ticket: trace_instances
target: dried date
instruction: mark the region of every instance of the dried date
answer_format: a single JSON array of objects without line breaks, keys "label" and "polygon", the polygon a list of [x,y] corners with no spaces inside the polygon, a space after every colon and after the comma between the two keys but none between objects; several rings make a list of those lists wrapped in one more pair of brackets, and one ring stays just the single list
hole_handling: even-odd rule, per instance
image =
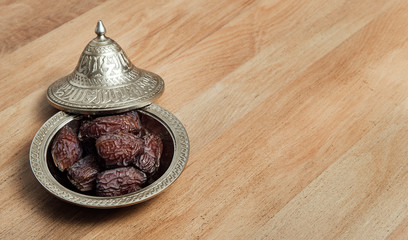
[{"label": "dried date", "polygon": [[136,167],[137,167],[144,172],[150,174],[152,174],[157,171],[160,165],[160,158],[162,153],[163,147],[163,145],[161,139],[156,135],[152,134],[148,134],[143,137],[144,141],[144,153],[138,158],[136,158],[135,163]]},{"label": "dried date", "polygon": [[88,138],[92,138],[96,139],[102,135],[110,133],[129,132],[136,132],[141,130],[140,120],[133,115],[115,115],[113,116],[108,116],[95,118],[94,120],[90,121],[84,121],[81,126],[79,132],[78,136],[81,141]]},{"label": "dried date", "polygon": [[102,196],[117,196],[133,192],[139,190],[146,181],[146,174],[138,170],[133,167],[123,167],[107,170],[98,174],[96,180],[96,191],[97,195]]},{"label": "dried date", "polygon": [[89,155],[81,159],[71,166],[68,170],[67,176],[70,181],[78,190],[83,191],[89,191],[95,188],[95,180],[97,175],[100,170],[100,167],[98,163],[97,156]]},{"label": "dried date", "polygon": [[96,140],[96,148],[98,153],[102,158],[106,167],[121,166],[127,166],[133,163],[135,158],[143,152],[143,140],[130,133],[119,133],[117,134],[109,134],[103,135]]},{"label": "dried date", "polygon": [[60,171],[64,171],[70,167],[79,160],[82,154],[82,150],[80,146],[79,141],[76,134],[72,128],[66,125],[59,131],[54,140],[52,145],[51,154],[54,162]]},{"label": "dried date", "polygon": [[132,110],[134,111],[130,111],[123,114],[125,115],[130,116],[134,119],[133,120],[139,125],[137,126],[141,126],[141,123],[139,115],[137,111],[136,110]]},{"label": "dried date", "polygon": [[[77,121],[75,127],[79,128],[79,132],[72,129],[72,124],[61,129],[56,136],[52,144],[51,154],[57,167],[62,171],[67,170],[67,178],[80,192],[91,191],[99,196],[116,196],[125,194],[136,191],[153,182],[155,178],[154,175],[160,167],[160,160],[163,149],[163,143],[159,136],[161,132],[155,132],[157,126],[144,122],[147,126],[142,126],[138,111],[134,110],[120,115],[113,115],[94,118],[93,120],[83,120],[81,126]],[[82,155],[87,157],[81,158]]]}]

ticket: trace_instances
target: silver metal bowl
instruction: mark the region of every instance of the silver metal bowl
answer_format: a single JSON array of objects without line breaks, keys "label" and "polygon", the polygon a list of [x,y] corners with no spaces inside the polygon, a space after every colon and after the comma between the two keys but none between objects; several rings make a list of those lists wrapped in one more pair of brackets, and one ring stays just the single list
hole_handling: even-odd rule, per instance
[{"label": "silver metal bowl", "polygon": [[163,136],[163,145],[164,145],[160,168],[156,178],[147,186],[135,192],[120,196],[110,197],[102,197],[84,194],[78,191],[67,182],[65,174],[57,170],[50,156],[50,146],[53,139],[57,132],[65,125],[79,120],[83,116],[71,114],[61,111],[57,113],[44,123],[35,136],[32,142],[30,150],[30,162],[32,170],[35,176],[45,189],[55,196],[68,202],[78,205],[91,208],[114,208],[127,206],[139,203],[155,196],[165,189],[176,180],[183,170],[186,165],[189,153],[189,141],[187,133],[180,121],[171,113],[156,104],[151,104],[138,110],[141,116],[142,123],[160,131]]}]

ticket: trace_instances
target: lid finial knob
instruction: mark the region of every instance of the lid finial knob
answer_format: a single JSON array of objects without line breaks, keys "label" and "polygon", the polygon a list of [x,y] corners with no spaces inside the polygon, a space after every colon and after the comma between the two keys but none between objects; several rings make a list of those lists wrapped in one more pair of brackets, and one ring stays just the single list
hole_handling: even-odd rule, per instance
[{"label": "lid finial knob", "polygon": [[100,19],[97,23],[96,27],[95,32],[98,36],[99,38],[103,39],[105,38],[104,34],[106,33],[106,30],[101,20]]}]

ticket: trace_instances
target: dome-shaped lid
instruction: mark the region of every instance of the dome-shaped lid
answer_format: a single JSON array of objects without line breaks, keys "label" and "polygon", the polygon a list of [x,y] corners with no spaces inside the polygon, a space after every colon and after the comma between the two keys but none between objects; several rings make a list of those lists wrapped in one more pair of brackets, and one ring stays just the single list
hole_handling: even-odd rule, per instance
[{"label": "dome-shaped lid", "polygon": [[74,71],[70,74],[54,82],[47,90],[47,98],[51,104],[57,108],[65,111],[83,114],[102,114],[120,112],[143,107],[149,104],[161,95],[164,89],[164,82],[161,77],[155,74],[135,67],[129,60],[119,45],[111,39],[105,36],[105,29],[101,21],[98,21],[97,26],[95,31],[97,35],[85,48]]}]

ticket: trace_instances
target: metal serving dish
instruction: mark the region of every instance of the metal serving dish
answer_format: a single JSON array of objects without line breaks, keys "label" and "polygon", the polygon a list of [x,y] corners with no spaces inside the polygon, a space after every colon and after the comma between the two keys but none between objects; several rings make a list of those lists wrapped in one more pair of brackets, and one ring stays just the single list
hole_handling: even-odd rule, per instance
[{"label": "metal serving dish", "polygon": [[[88,44],[83,52],[76,68],[73,73],[58,80],[50,86],[47,92],[47,98],[51,104],[61,110],[44,123],[33,139],[30,150],[30,162],[32,170],[35,176],[45,189],[55,196],[61,199],[77,205],[94,208],[113,208],[131,205],[142,202],[155,196],[165,189],[177,179],[186,165],[189,152],[189,142],[187,133],[181,122],[171,113],[151,101],[159,97],[164,89],[164,83],[159,75],[137,68],[130,62],[123,51],[116,42],[105,36],[105,29],[100,20],[96,29],[97,37]],[[54,164],[50,152],[53,138],[62,127],[67,124],[76,125],[84,115],[109,115],[136,109],[138,111],[141,119],[142,125],[161,136],[163,143],[163,151],[161,159],[161,166],[152,181],[145,187],[135,192],[124,195],[111,197],[101,197],[82,193],[74,188],[67,179],[65,173],[59,171]]]}]

